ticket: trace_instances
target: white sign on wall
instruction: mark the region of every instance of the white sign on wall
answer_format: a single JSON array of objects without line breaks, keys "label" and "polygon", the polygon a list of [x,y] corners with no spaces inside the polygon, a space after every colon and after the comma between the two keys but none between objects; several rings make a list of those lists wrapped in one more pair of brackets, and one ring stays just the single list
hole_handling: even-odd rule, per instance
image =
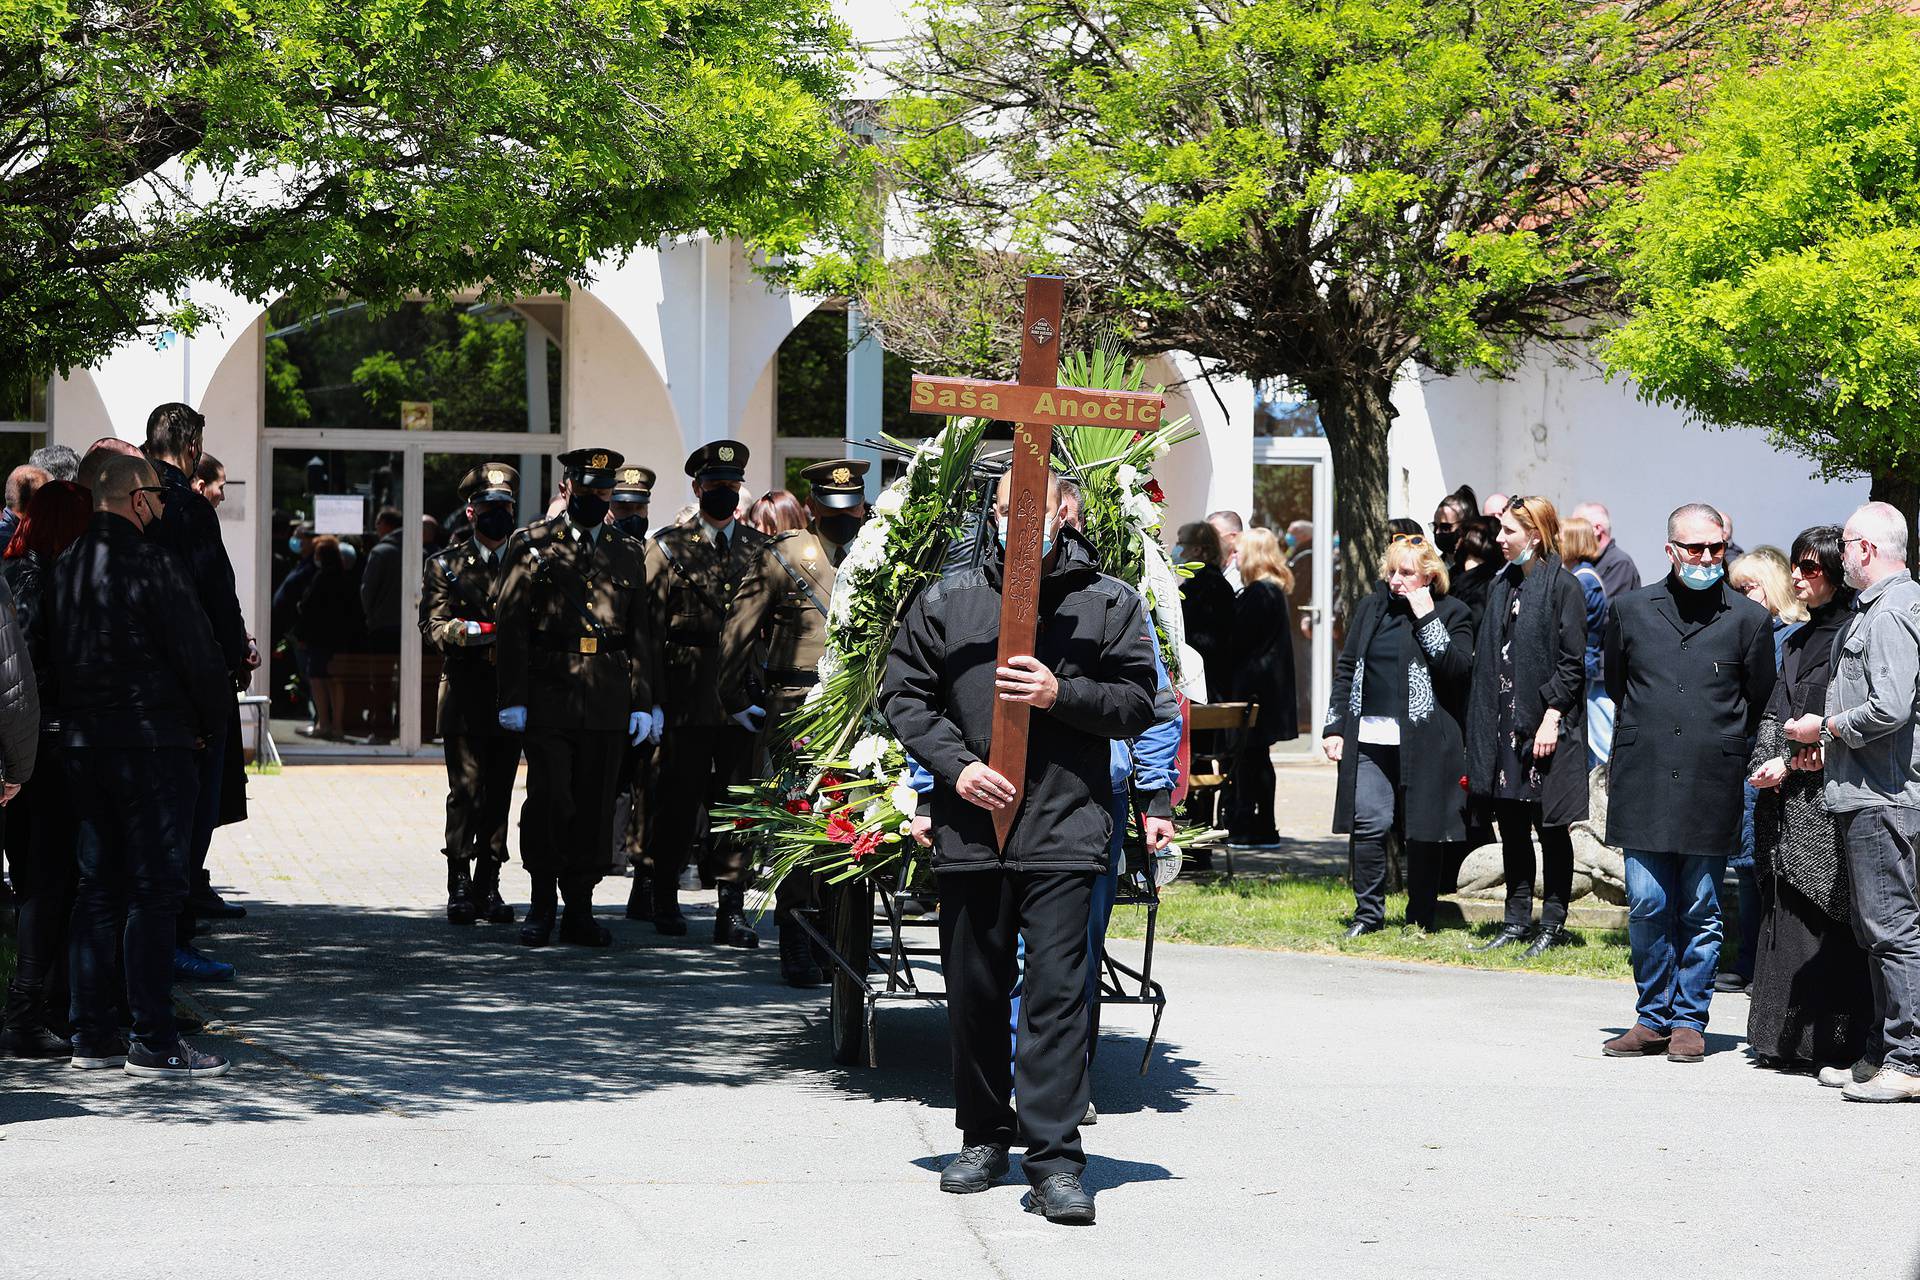
[{"label": "white sign on wall", "polygon": [[356,494],[343,495],[314,495],[314,529],[317,534],[358,535],[365,532],[365,496]]}]

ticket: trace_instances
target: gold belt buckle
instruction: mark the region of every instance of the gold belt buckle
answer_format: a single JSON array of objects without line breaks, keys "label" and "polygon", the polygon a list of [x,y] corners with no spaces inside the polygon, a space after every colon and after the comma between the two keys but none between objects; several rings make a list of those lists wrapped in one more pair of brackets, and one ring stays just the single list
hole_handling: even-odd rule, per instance
[{"label": "gold belt buckle", "polygon": [[597,654],[597,638],[590,636],[582,636],[579,643],[579,653],[588,655]]}]

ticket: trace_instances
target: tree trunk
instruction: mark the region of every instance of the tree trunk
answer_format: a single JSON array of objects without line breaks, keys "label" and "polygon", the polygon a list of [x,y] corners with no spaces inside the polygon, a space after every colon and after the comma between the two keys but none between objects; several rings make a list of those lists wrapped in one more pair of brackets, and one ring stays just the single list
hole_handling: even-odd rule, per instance
[{"label": "tree trunk", "polygon": [[[1344,613],[1350,617],[1357,603],[1375,588],[1377,568],[1390,539],[1387,504],[1389,474],[1388,437],[1395,413],[1390,402],[1391,382],[1383,378],[1323,384],[1312,389],[1329,444],[1333,463],[1334,523],[1340,539],[1338,597]],[[1322,555],[1332,551],[1327,539],[1317,533]]]},{"label": "tree trunk", "polygon": [[1908,533],[1909,564],[1913,564],[1916,547],[1920,547],[1920,540],[1916,540],[1916,515],[1920,510],[1920,471],[1912,466],[1897,466],[1887,469],[1875,468],[1871,477],[1870,500],[1888,502],[1902,512],[1906,520]]}]

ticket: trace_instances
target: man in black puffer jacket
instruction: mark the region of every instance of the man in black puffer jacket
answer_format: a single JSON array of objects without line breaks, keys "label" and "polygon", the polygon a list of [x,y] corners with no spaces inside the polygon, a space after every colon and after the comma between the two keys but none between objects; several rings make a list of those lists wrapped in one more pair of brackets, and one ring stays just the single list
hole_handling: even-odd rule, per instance
[{"label": "man in black puffer jacket", "polygon": [[[943,1191],[983,1191],[1007,1169],[1007,1153],[1018,1127],[1029,1143],[1024,1169],[1036,1192],[1028,1207],[1057,1221],[1092,1222],[1093,1204],[1078,1181],[1085,1162],[1077,1130],[1088,1105],[1087,931],[1093,880],[1105,868],[1111,830],[1110,741],[1139,735],[1153,724],[1156,675],[1150,626],[1139,593],[1098,571],[1092,548],[1076,531],[1058,527],[1059,488],[1050,484],[1035,654],[996,668],[1001,606],[1001,561],[952,574],[931,586],[909,607],[891,652],[879,705],[906,750],[934,774],[930,805],[957,1107],[964,1151],[942,1174]],[[1025,702],[1033,706],[1023,799],[1003,850],[996,841],[992,813],[1015,799],[1014,787],[986,764],[996,698]],[[1026,936],[1026,962],[1016,1064],[1008,1063],[1007,1037],[1018,940]],[[1004,543],[1008,485],[1003,478],[997,505]],[[1016,1085],[1020,1104],[1017,1127],[1011,1096]]]}]

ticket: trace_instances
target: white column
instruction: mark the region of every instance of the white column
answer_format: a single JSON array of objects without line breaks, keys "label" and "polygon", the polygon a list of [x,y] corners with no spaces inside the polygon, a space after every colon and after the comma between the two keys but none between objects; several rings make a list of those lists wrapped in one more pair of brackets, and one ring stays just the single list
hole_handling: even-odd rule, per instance
[{"label": "white column", "polygon": [[729,394],[731,341],[731,266],[733,247],[731,241],[708,239],[701,242],[700,271],[698,432],[701,443],[730,438],[733,425]]},{"label": "white column", "polygon": [[[549,403],[550,394],[545,333],[530,319],[525,319],[525,356],[527,399],[527,432],[537,434],[547,434],[553,431]],[[544,491],[542,480],[542,455],[538,453],[522,453],[519,464],[520,480],[519,521],[523,525],[544,516],[550,494]]]},{"label": "white column", "polygon": [[863,316],[857,304],[850,304],[847,310],[849,349],[847,358],[846,437],[848,458],[867,459],[872,465],[866,477],[866,498],[870,503],[877,497],[881,487],[881,452],[874,446],[882,431],[884,380],[884,348],[866,327]]}]

